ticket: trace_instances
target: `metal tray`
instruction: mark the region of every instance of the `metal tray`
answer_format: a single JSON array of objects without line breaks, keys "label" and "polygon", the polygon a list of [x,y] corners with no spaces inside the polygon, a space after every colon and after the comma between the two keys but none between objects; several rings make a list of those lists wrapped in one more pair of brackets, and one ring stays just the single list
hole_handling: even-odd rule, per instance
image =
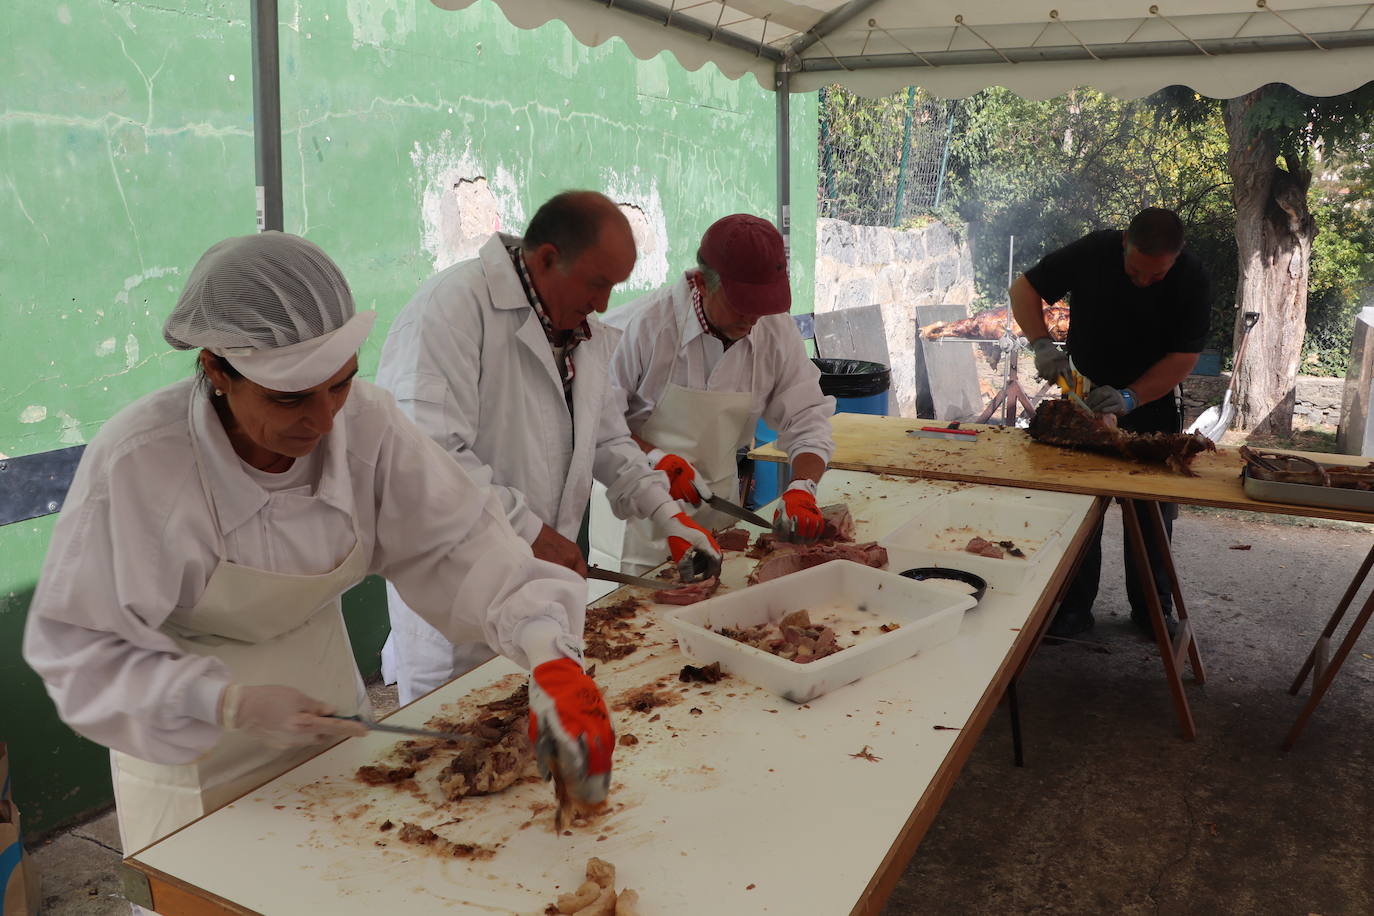
[{"label": "metal tray", "polygon": [[[1259,480],[1248,475],[1248,465],[1243,471],[1243,489],[1247,496],[1264,501],[1321,507],[1344,510],[1374,513],[1374,491],[1364,491],[1304,484]],[[1341,467],[1338,465],[1323,465],[1327,467]]]}]

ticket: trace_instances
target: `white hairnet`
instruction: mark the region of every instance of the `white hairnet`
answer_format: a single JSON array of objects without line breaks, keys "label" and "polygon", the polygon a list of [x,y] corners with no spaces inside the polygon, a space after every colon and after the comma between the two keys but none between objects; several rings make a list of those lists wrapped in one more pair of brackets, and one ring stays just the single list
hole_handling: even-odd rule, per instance
[{"label": "white hairnet", "polygon": [[227,239],[211,247],[196,263],[176,306],[164,325],[164,338],[176,349],[204,348],[225,358],[243,375],[265,387],[283,391],[299,391],[318,385],[338,372],[365,339],[375,319],[375,312],[356,314],[350,288],[338,267],[320,248],[302,237],[270,230],[259,234]]}]

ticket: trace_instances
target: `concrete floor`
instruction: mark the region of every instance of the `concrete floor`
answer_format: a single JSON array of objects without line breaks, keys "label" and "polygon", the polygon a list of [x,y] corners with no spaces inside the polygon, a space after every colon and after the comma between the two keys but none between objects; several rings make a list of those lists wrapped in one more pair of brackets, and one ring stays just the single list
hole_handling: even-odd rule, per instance
[{"label": "concrete floor", "polygon": [[[1374,862],[1366,825],[1374,819],[1374,788],[1369,779],[1374,751],[1374,632],[1357,649],[1295,750],[1285,756],[1277,749],[1301,704],[1285,690],[1370,543],[1368,527],[1307,528],[1256,517],[1185,510],[1176,528],[1176,557],[1209,672],[1207,685],[1187,687],[1200,734],[1194,743],[1180,741],[1156,650],[1130,627],[1120,572],[1119,514],[1109,515],[1097,626],[1084,643],[1041,648],[1019,684],[1027,766],[1013,767],[1007,715],[1000,710],[983,735],[932,828],[890,898],[884,914],[1285,913],[1327,915],[1374,912]],[[113,815],[107,815],[46,843],[34,856],[44,873],[45,914],[128,914],[119,892]]]}]

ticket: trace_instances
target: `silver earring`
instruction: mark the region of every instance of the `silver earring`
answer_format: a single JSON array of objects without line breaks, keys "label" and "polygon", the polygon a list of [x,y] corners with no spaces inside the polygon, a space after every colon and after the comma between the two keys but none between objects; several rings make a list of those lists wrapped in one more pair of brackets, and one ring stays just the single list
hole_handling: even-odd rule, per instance
[{"label": "silver earring", "polygon": [[223,396],[223,391],[217,388],[214,391],[214,395],[218,397]]}]

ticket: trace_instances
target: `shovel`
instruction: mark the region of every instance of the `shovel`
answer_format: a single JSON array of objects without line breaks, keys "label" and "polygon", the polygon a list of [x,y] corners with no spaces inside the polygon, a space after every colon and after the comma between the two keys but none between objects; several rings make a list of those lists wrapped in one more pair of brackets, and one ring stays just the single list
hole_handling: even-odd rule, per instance
[{"label": "shovel", "polygon": [[1199,433],[1214,441],[1218,441],[1230,427],[1236,412],[1231,402],[1239,368],[1242,360],[1250,331],[1259,318],[1259,312],[1246,312],[1244,316],[1244,324],[1241,343],[1234,358],[1230,382],[1224,394],[1222,404],[1206,409],[1187,430],[1188,434]]}]

